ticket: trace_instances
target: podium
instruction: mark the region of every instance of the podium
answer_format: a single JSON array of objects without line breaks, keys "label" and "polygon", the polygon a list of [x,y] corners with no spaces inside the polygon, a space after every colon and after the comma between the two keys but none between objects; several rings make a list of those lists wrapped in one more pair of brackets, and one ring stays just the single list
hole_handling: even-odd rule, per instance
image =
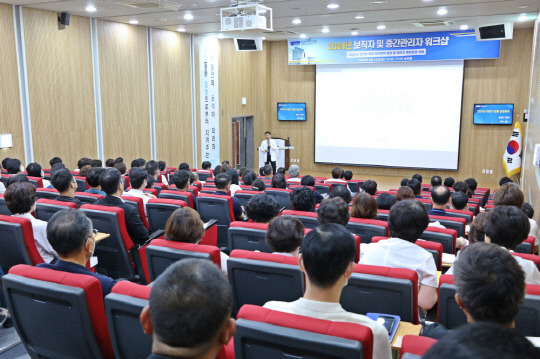
[{"label": "podium", "polygon": [[[278,151],[276,164],[276,168],[283,167],[287,170],[290,166],[290,150],[294,150],[294,146],[290,146],[290,141],[286,139],[278,138],[273,138],[276,142],[278,146]],[[259,147],[258,149],[259,155],[259,168],[264,166],[266,161],[267,156],[265,152],[261,152]]]}]

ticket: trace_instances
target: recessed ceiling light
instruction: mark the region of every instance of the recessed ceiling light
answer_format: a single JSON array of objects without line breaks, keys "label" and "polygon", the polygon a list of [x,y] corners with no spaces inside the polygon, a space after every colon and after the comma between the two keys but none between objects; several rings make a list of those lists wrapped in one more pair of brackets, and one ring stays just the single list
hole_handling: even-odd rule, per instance
[{"label": "recessed ceiling light", "polygon": [[178,27],[177,30],[177,31],[182,32],[186,32],[186,29],[182,27]]},{"label": "recessed ceiling light", "polygon": [[222,39],[224,38],[224,35],[220,33],[221,34],[218,34],[217,38]]},{"label": "recessed ceiling light", "polygon": [[327,5],[328,10],[329,9],[333,9],[331,10],[337,9],[339,8],[339,4],[335,3],[331,3]]},{"label": "recessed ceiling light", "polygon": [[518,18],[517,20],[520,22],[523,22],[528,20],[528,18],[526,14],[521,14]]},{"label": "recessed ceiling light", "polygon": [[266,37],[263,37],[260,39],[265,40],[266,40]]},{"label": "recessed ceiling light", "polygon": [[305,34],[301,34],[300,37],[301,38],[303,39],[307,37],[307,35]]},{"label": "recessed ceiling light", "polygon": [[382,25],[378,25],[377,28],[378,30],[382,30],[386,29],[386,26],[381,24]]},{"label": "recessed ceiling light", "polygon": [[351,34],[352,36],[356,36],[360,33],[357,31],[352,31]]},{"label": "recessed ceiling light", "polygon": [[449,11],[445,8],[439,8],[437,11],[437,15],[442,16],[446,15],[448,12]]},{"label": "recessed ceiling light", "polygon": [[423,2],[431,2],[434,0],[423,0]]},{"label": "recessed ceiling light", "polygon": [[325,27],[320,30],[324,33],[329,33],[330,32],[329,28]]},{"label": "recessed ceiling light", "polygon": [[135,25],[139,23],[138,20],[134,19],[130,20],[129,19],[129,24]]},{"label": "recessed ceiling light", "polygon": [[355,19],[363,19],[366,17],[362,15],[357,15],[356,17],[355,15]]},{"label": "recessed ceiling light", "polygon": [[297,18],[296,18],[292,20],[292,23],[296,25],[300,24],[302,23],[301,19]]},{"label": "recessed ceiling light", "polygon": [[371,0],[370,3],[372,5],[383,4],[387,4],[388,1],[386,0]]},{"label": "recessed ceiling light", "polygon": [[85,9],[85,11],[90,12],[95,12],[97,11],[96,7],[92,5],[88,5]]},{"label": "recessed ceiling light", "polygon": [[467,30],[469,28],[468,25],[464,24],[465,25],[461,25],[460,28],[462,30]]},{"label": "recessed ceiling light", "polygon": [[194,16],[192,14],[188,13],[186,13],[183,17],[184,20],[193,20],[194,18]]}]

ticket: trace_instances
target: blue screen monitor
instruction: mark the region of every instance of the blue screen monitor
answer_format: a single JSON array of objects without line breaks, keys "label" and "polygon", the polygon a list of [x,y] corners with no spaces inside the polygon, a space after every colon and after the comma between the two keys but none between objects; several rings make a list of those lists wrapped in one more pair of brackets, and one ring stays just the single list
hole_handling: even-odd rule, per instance
[{"label": "blue screen monitor", "polygon": [[474,104],[473,124],[484,125],[512,125],[513,121],[513,114],[514,104]]},{"label": "blue screen monitor", "polygon": [[277,103],[277,116],[279,121],[306,121],[306,103]]}]

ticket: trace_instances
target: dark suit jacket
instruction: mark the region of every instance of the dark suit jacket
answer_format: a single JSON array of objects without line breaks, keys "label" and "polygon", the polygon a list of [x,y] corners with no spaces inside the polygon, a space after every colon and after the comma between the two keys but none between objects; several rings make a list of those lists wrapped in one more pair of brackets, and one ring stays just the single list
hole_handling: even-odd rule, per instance
[{"label": "dark suit jacket", "polygon": [[125,222],[128,233],[134,244],[142,245],[149,239],[149,235],[148,231],[142,222],[137,208],[130,204],[126,203],[120,198],[113,196],[106,195],[108,196],[98,200],[93,204],[99,205],[122,208],[125,214]]},{"label": "dark suit jacket", "polygon": [[73,197],[63,196],[59,196],[54,200],[65,202],[71,202],[76,203],[78,208],[80,208],[83,203],[78,199]]}]

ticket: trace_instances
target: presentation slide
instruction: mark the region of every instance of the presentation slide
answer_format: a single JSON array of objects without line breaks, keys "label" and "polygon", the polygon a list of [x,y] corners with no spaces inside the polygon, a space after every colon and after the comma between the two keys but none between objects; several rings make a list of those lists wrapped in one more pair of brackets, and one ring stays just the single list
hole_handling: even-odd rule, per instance
[{"label": "presentation slide", "polygon": [[278,121],[306,121],[306,103],[278,103],[277,107]]},{"label": "presentation slide", "polygon": [[342,65],[317,65],[316,78],[315,149],[315,162],[358,165],[415,168],[458,170],[458,165],[464,60]]},{"label": "presentation slide", "polygon": [[511,125],[513,122],[513,112],[514,104],[475,104],[474,107],[473,124],[492,124]]}]

